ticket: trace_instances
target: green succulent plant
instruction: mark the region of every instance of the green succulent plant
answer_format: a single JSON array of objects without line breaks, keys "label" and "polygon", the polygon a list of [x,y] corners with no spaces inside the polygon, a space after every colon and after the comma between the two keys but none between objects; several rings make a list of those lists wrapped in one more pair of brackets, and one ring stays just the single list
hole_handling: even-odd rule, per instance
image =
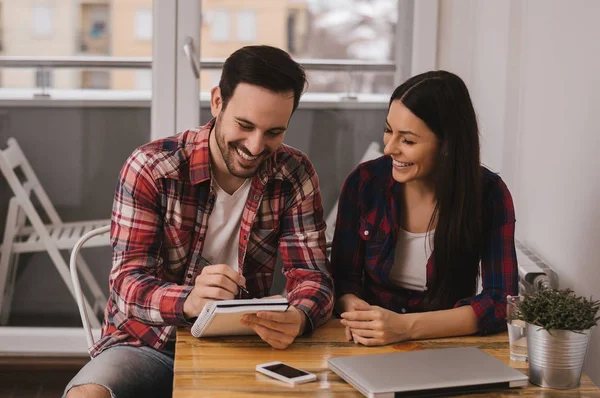
[{"label": "green succulent plant", "polygon": [[541,289],[532,294],[526,294],[516,306],[516,310],[510,314],[509,320],[520,320],[540,327],[549,331],[554,329],[581,332],[595,326],[600,318],[595,316],[600,308],[600,301],[576,295],[571,289]]}]

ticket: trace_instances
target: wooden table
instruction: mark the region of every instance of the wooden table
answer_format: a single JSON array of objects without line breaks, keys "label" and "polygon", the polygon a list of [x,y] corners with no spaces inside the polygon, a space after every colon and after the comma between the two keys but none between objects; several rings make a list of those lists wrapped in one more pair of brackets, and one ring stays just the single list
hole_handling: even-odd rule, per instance
[{"label": "wooden table", "polygon": [[[178,329],[174,370],[174,397],[286,397],[301,396],[336,397],[363,397],[355,389],[327,368],[327,360],[332,357],[383,353],[464,346],[475,346],[528,375],[528,363],[509,361],[508,338],[506,333],[482,337],[475,336],[406,342],[382,347],[366,347],[345,341],[343,327],[337,319],[332,319],[309,338],[299,338],[287,350],[277,350],[270,347],[257,336],[246,336],[231,338],[198,339],[191,336],[189,329]],[[600,391],[588,377],[583,375],[580,388],[569,390],[558,390],[544,389],[533,385],[496,393],[470,394],[469,397],[478,396],[494,397],[507,396],[572,397],[600,397]],[[281,361],[316,374],[318,381],[292,387],[284,383],[255,372],[255,365],[272,361]]]}]

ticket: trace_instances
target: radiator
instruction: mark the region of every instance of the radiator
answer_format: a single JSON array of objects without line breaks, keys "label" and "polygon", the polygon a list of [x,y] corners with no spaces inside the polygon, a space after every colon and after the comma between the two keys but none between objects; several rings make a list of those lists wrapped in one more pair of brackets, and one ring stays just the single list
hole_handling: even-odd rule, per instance
[{"label": "radiator", "polygon": [[516,251],[518,264],[519,284],[519,294],[529,294],[537,290],[544,288],[558,288],[558,275],[537,255],[530,249],[518,240],[515,240]]}]

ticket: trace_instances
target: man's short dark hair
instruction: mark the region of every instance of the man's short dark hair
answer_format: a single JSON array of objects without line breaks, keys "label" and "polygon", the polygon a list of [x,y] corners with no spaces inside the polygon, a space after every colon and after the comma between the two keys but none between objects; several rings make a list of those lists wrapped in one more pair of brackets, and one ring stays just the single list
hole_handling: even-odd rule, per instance
[{"label": "man's short dark hair", "polygon": [[256,45],[252,46],[245,46],[231,54],[227,59],[224,64],[219,84],[224,109],[232,96],[235,89],[239,83],[246,83],[262,87],[271,91],[278,93],[293,91],[294,95],[294,105],[293,109],[295,112],[306,84],[306,77],[303,67],[292,59],[288,53],[278,48],[265,45]]}]

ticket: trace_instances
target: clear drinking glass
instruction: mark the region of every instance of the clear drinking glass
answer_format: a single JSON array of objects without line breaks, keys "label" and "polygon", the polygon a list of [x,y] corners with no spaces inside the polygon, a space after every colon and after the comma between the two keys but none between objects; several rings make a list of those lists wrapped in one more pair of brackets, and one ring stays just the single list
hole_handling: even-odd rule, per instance
[{"label": "clear drinking glass", "polygon": [[[510,359],[516,361],[527,361],[527,349],[526,326],[526,322],[519,320],[507,320],[507,324],[509,339]],[[509,296],[507,298],[507,308],[506,313],[508,319],[522,298],[522,296]]]}]

